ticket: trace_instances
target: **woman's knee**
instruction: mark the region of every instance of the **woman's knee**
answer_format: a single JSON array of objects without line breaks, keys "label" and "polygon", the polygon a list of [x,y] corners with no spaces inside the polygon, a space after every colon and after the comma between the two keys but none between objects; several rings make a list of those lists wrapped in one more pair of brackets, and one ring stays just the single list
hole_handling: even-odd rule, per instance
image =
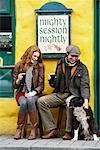
[{"label": "woman's knee", "polygon": [[21,96],[18,101],[20,106],[20,108],[26,109],[27,105],[27,104],[26,100],[24,96]]},{"label": "woman's knee", "polygon": [[35,97],[31,97],[27,98],[27,102],[28,108],[29,110],[31,108],[36,109],[36,102],[38,97],[37,96]]},{"label": "woman's knee", "polygon": [[36,96],[32,97],[28,97],[27,100],[27,104],[31,104],[29,105],[36,103],[36,102],[38,98],[39,97]]}]

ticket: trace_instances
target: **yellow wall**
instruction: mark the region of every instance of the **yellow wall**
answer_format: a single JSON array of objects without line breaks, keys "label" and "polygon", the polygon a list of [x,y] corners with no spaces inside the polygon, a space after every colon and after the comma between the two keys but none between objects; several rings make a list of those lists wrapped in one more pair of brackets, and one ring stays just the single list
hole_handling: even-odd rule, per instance
[{"label": "yellow wall", "polygon": [[[93,23],[94,21],[94,7],[93,0],[57,0],[57,2],[60,2],[69,8],[72,8],[73,10],[71,17],[71,43],[79,46],[81,50],[81,54],[80,58],[87,66],[89,70],[90,77],[91,95],[90,104],[94,109],[94,92],[93,88],[94,72],[94,48],[93,50],[94,42],[93,37],[94,37],[93,33],[94,27]],[[32,44],[36,44],[36,15],[34,11],[36,9],[38,9],[47,2],[50,2],[50,0],[22,0],[15,0],[16,14],[16,49],[15,53],[16,57],[16,62],[19,61],[19,60],[21,56],[28,47]],[[16,104],[15,99],[0,99],[0,134],[14,134],[16,129],[18,107]],[[47,77],[50,72],[54,72],[56,67],[57,59],[44,59],[45,71],[45,88],[44,92],[47,93],[51,93],[52,89],[49,85],[47,79]]]}]

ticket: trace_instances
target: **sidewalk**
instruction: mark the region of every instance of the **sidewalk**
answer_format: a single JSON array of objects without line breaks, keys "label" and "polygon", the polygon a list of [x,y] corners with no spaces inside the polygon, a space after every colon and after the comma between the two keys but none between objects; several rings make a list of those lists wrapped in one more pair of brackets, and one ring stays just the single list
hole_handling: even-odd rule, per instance
[{"label": "sidewalk", "polygon": [[38,138],[34,140],[20,139],[22,140],[15,140],[14,141],[13,136],[0,136],[0,150],[100,150],[100,141],[85,141],[81,140],[77,141],[65,140],[60,139],[62,138],[48,139],[42,139]]}]

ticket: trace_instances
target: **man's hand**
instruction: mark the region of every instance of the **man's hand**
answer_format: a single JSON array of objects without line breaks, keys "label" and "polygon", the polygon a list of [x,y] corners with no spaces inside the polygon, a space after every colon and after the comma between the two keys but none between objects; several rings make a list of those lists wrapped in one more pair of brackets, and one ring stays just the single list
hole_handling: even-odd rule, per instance
[{"label": "man's hand", "polygon": [[48,80],[54,80],[55,78],[55,73],[50,73],[48,76]]},{"label": "man's hand", "polygon": [[50,74],[48,74],[48,80],[52,79],[51,78]]},{"label": "man's hand", "polygon": [[84,102],[83,107],[86,109],[88,109],[88,105],[89,105],[88,99],[85,99]]},{"label": "man's hand", "polygon": [[25,93],[25,97],[31,97],[36,95],[38,93],[35,91],[31,91],[33,92]]}]

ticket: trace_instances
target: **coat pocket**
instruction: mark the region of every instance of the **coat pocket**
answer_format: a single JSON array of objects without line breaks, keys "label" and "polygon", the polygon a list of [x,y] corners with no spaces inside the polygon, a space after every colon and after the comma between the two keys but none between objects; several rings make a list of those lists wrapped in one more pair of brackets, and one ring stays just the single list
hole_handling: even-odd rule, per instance
[{"label": "coat pocket", "polygon": [[82,77],[81,73],[77,73],[74,78],[74,81],[75,87],[80,87],[81,77]]}]

